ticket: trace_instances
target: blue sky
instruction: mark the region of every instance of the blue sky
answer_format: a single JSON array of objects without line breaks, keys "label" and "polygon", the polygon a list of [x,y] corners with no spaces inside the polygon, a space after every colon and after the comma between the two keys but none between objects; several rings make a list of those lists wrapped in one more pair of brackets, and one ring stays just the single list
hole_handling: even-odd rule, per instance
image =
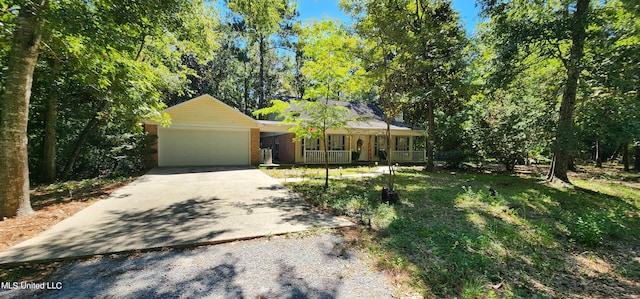
[{"label": "blue sky", "polygon": [[[300,12],[300,19],[304,21],[311,18],[320,19],[324,16],[342,20],[345,22],[349,22],[350,18],[341,11],[338,4],[339,0],[298,0],[298,8]],[[479,10],[475,5],[475,0],[453,0],[453,7],[460,12],[464,24],[466,29],[467,33],[472,34],[475,30],[475,25],[479,19],[478,14]]]}]

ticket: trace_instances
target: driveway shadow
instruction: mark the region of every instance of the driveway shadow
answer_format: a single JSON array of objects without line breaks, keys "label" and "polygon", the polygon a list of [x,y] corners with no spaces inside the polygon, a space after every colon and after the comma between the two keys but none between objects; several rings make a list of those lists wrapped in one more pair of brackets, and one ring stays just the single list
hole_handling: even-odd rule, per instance
[{"label": "driveway shadow", "polygon": [[118,252],[126,250],[141,250],[154,249],[158,247],[148,247],[152,244],[164,244],[159,247],[198,243],[226,232],[227,230],[203,229],[201,228],[214,226],[222,215],[217,212],[215,204],[216,198],[193,198],[180,202],[174,203],[165,207],[142,210],[122,210],[110,211],[103,215],[100,219],[96,219],[89,225],[84,226],[76,221],[77,225],[58,230],[53,233],[47,234],[46,238],[32,244],[28,241],[4,252],[0,258],[0,265],[7,260],[14,261],[33,261],[74,257],[79,257]]}]

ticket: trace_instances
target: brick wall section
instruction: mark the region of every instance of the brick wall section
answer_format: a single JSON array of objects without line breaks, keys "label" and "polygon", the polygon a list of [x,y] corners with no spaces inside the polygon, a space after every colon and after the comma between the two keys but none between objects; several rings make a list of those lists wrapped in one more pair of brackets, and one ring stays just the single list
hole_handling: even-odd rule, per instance
[{"label": "brick wall section", "polygon": [[290,163],[295,163],[295,143],[293,142],[294,134],[287,134],[279,136],[279,148],[280,150],[279,157],[283,162]]},{"label": "brick wall section", "polygon": [[158,126],[153,124],[145,124],[144,129],[148,136],[150,136],[154,138],[149,151],[149,155],[146,163],[148,168],[151,168],[158,167],[158,143],[157,139],[158,133]]},{"label": "brick wall section", "polygon": [[258,128],[251,128],[250,131],[250,140],[251,144],[250,148],[251,152],[251,163],[252,165],[256,165],[261,163],[260,140],[260,132]]},{"label": "brick wall section", "polygon": [[273,158],[279,162],[286,163],[295,163],[295,144],[293,141],[294,134],[286,134],[276,135],[266,134],[269,135],[261,138],[261,148],[270,148],[274,149],[277,139],[278,147],[278,152],[274,151],[273,154]]}]

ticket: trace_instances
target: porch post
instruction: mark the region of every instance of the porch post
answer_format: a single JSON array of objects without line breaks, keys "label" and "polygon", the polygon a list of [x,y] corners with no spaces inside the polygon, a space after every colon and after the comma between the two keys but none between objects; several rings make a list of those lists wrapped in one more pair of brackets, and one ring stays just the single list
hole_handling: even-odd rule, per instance
[{"label": "porch post", "polygon": [[347,157],[348,155],[349,163],[352,163],[352,154],[351,156],[352,148],[352,140],[353,142],[352,134],[349,134],[349,147]]},{"label": "porch post", "polygon": [[408,136],[409,142],[408,141],[409,147],[409,157],[410,161],[414,161],[413,152],[413,136]]}]

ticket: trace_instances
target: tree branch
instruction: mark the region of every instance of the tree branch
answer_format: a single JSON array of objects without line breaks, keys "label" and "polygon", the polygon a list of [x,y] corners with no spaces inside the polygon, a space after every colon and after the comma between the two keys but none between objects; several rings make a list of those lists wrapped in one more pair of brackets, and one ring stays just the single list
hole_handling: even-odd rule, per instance
[{"label": "tree branch", "polygon": [[562,62],[565,68],[569,67],[568,66],[568,61],[564,56],[560,47],[559,43],[555,42],[553,43],[556,48],[557,52],[556,54],[556,58],[560,59]]}]

